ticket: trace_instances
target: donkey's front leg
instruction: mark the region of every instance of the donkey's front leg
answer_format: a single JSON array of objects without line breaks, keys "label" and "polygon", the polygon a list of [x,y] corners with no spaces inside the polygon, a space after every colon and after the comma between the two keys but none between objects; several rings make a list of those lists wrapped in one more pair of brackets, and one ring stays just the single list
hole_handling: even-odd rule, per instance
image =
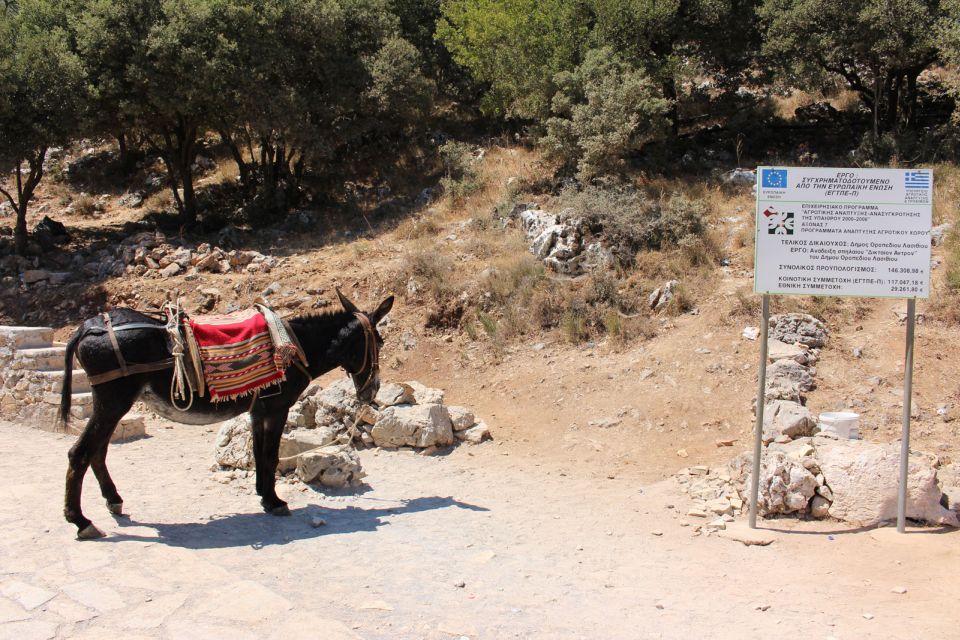
[{"label": "donkey's front leg", "polygon": [[[260,443],[261,447],[260,454],[256,459],[256,472],[258,493],[261,497],[261,503],[265,511],[273,515],[282,516],[291,515],[287,503],[278,497],[275,490],[276,471],[279,460],[279,447],[282,434],[287,418],[287,409],[281,413],[264,416],[262,421]],[[257,439],[255,430],[254,445],[256,452]]]}]

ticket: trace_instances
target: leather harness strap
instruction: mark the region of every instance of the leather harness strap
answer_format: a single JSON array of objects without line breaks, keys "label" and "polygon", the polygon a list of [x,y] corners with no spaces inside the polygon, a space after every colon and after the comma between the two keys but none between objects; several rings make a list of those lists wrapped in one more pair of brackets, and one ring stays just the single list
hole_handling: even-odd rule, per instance
[{"label": "leather harness strap", "polygon": [[127,366],[125,371],[117,369],[100,374],[92,375],[88,375],[88,380],[91,385],[96,385],[115,380],[128,375],[133,375],[158,371],[173,367],[173,359],[169,358],[161,361],[151,363],[135,364]]},{"label": "leather harness strap", "polygon": [[120,368],[121,376],[122,377],[128,376],[128,368],[125,360],[123,356],[108,312],[103,312],[101,315],[104,321],[107,331],[110,340]]}]

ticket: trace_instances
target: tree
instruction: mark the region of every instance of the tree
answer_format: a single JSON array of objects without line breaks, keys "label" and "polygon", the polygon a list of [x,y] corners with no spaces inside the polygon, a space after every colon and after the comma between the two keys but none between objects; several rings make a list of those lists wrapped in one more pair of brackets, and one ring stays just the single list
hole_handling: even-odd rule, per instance
[{"label": "tree", "polygon": [[[712,73],[723,76],[735,76],[749,68],[760,45],[756,23],[756,0],[590,0],[597,19],[592,38],[598,46],[609,46],[625,60],[645,71],[660,83],[663,97],[673,103],[668,115],[675,134],[679,125],[677,84],[679,77],[692,71]],[[737,33],[737,38],[731,38],[730,33]]]},{"label": "tree", "polygon": [[70,48],[70,36],[64,29],[50,25],[48,18],[56,12],[57,4],[41,0],[22,0],[0,13],[0,169],[5,174],[14,173],[13,188],[0,187],[0,192],[16,210],[15,249],[20,256],[26,254],[28,239],[26,220],[29,203],[42,179],[47,150],[52,146],[65,144],[79,132],[85,110],[85,89],[81,64]]},{"label": "tree", "polygon": [[917,76],[938,59],[937,28],[945,14],[940,0],[851,0],[845,3],[826,0],[764,0],[760,11],[765,27],[764,52],[773,63],[794,73],[799,80],[809,86],[815,85],[824,72],[835,75],[859,95],[864,105],[873,112],[875,135],[899,127],[908,128],[914,125],[917,99]]},{"label": "tree", "polygon": [[94,0],[77,20],[78,47],[91,75],[91,82],[106,103],[117,109],[117,121],[124,127],[136,127],[150,147],[157,151],[167,168],[168,180],[181,220],[186,223],[194,223],[198,215],[192,166],[199,150],[199,136],[229,105],[232,88],[237,87],[244,72],[233,27],[245,8],[234,0],[162,0],[158,3],[145,0]]},{"label": "tree", "polygon": [[549,116],[551,98],[556,90],[554,78],[560,71],[572,71],[581,60],[593,20],[586,0],[444,0],[441,4],[442,17],[437,25],[437,37],[450,51],[455,61],[468,68],[477,80],[486,84],[488,89],[481,103],[482,110],[488,114],[525,119],[543,120]]}]

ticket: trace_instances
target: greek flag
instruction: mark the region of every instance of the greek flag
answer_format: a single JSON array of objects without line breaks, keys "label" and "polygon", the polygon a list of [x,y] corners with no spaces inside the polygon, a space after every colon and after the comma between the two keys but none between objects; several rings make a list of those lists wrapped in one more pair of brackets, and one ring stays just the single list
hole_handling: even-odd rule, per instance
[{"label": "greek flag", "polygon": [[905,188],[910,189],[929,189],[931,177],[929,171],[909,171],[905,173]]}]

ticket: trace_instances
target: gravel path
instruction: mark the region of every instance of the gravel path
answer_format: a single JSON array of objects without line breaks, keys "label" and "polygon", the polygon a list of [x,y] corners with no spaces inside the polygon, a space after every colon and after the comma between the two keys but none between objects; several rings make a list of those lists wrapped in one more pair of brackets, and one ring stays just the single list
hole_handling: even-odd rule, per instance
[{"label": "gravel path", "polygon": [[748,546],[715,536],[694,535],[695,519],[685,516],[687,503],[671,480],[643,488],[626,476],[600,480],[575,464],[564,470],[512,454],[494,443],[459,448],[444,456],[427,457],[401,452],[361,452],[369,486],[363,491],[330,496],[300,484],[282,483],[278,492],[289,500],[294,514],[282,520],[261,514],[251,478],[210,471],[214,434],[204,427],[151,428],[150,438],[112,446],[108,462],[130,516],[113,519],[102,503],[92,473],[87,476],[84,512],[109,535],[101,541],[75,542],[73,527],[62,520],[62,483],[70,437],[0,423],[0,638],[285,638],[428,638],[757,638],[795,633],[810,638],[948,637],[956,632],[953,610],[960,599],[958,534],[926,530],[900,537],[891,529],[847,532],[840,526],[786,521],[765,524],[783,529],[770,547]]}]

